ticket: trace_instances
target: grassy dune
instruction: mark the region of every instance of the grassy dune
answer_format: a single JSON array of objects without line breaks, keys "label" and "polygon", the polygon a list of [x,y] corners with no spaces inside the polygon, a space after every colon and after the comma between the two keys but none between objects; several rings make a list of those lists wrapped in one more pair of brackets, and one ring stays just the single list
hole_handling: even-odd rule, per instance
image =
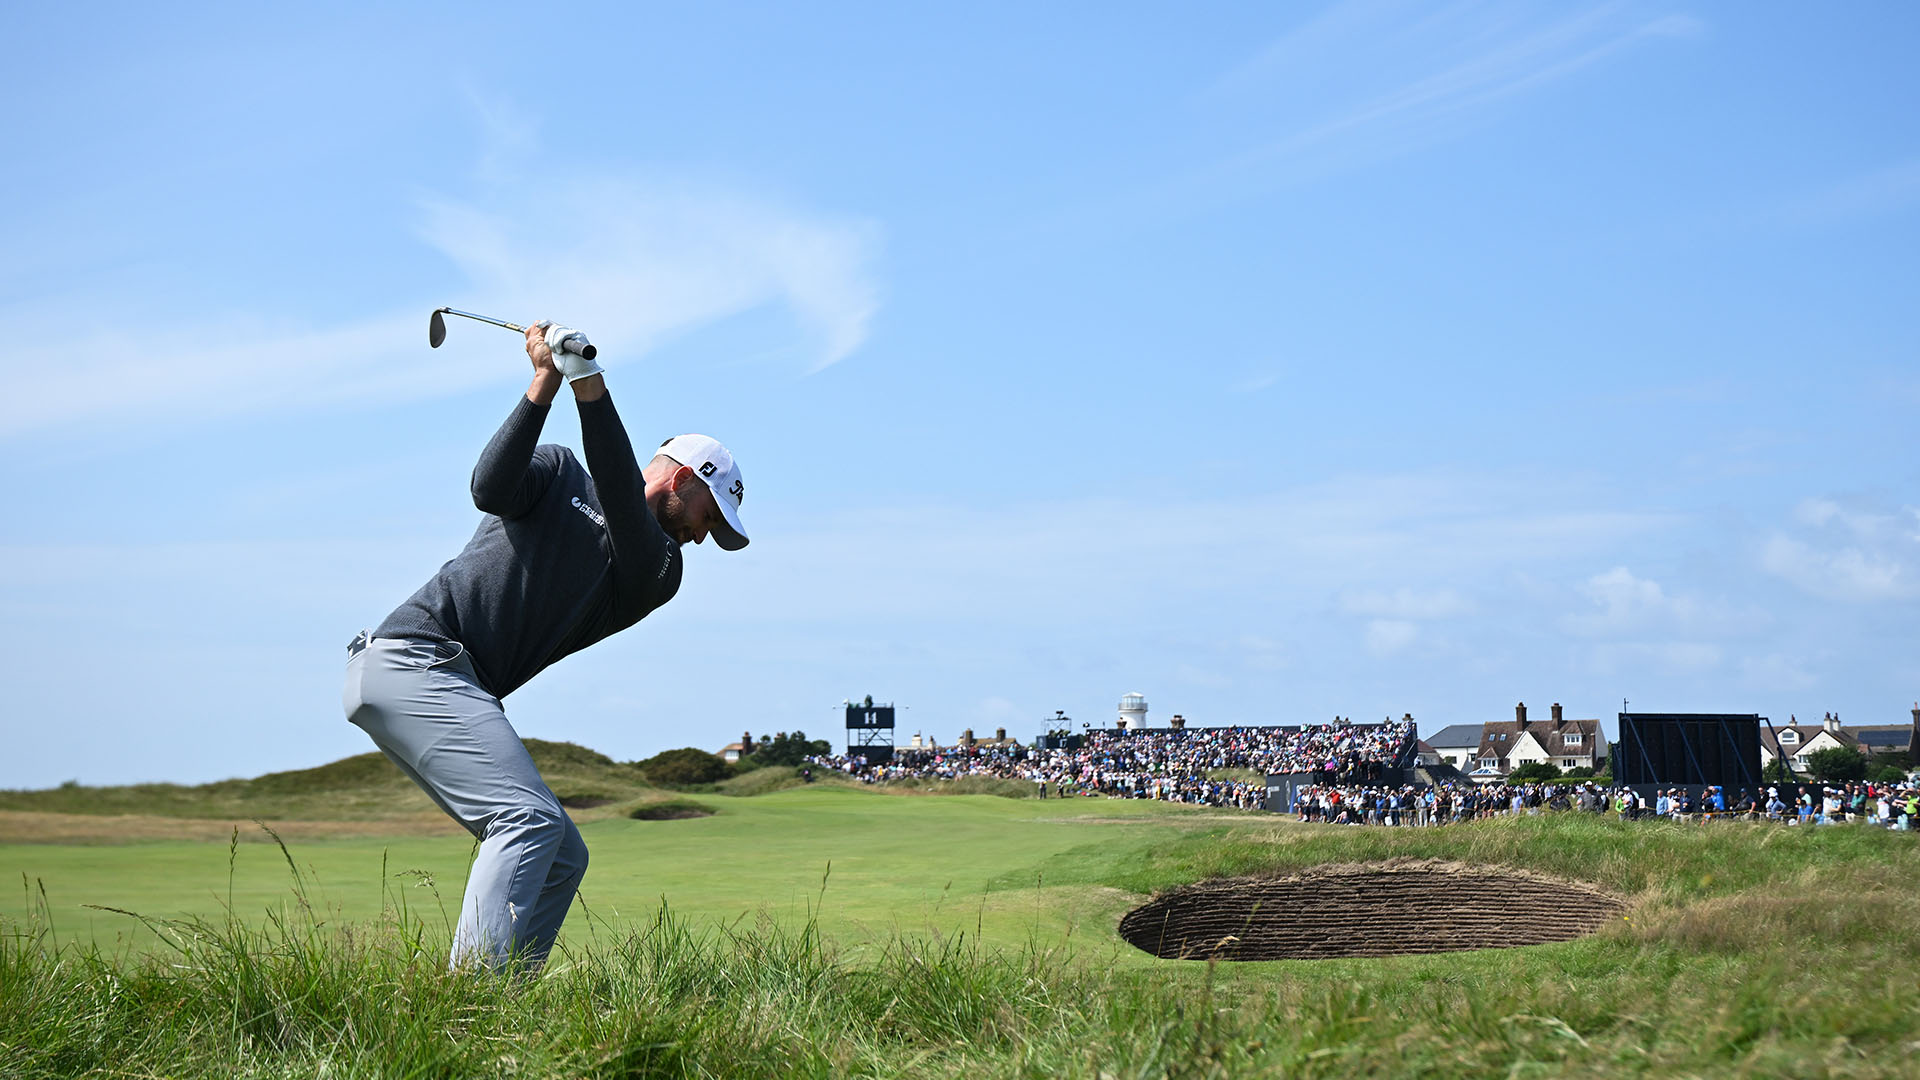
[{"label": "grassy dune", "polygon": [[[401,819],[441,814],[428,798],[379,752],[368,752],[316,767],[198,785],[146,784],[103,787],[72,785],[32,791],[0,791],[0,811],[78,815],[114,815],[147,819],[160,818],[334,822]],[[577,744],[527,740],[526,745],[556,795],[569,803],[608,803],[642,797],[654,791],[633,768]]]},{"label": "grassy dune", "polygon": [[[583,825],[595,860],[557,962],[535,983],[448,977],[440,971],[448,934],[435,893],[454,905],[466,861],[464,838],[326,839],[278,847],[206,843],[0,846],[0,866],[24,880],[0,935],[0,1076],[1073,1076],[1914,1076],[1920,1032],[1920,837],[1857,828],[1689,827],[1557,815],[1429,830],[1338,828],[1121,801],[897,797],[818,784],[755,797],[683,796],[717,811],[712,817],[658,822],[609,817]],[[1156,891],[1188,881],[1401,857],[1508,866],[1596,883],[1630,899],[1628,915],[1591,938],[1558,944],[1429,956],[1215,965],[1151,959],[1114,935],[1118,915]],[[145,921],[83,907],[87,902],[139,910]]]}]

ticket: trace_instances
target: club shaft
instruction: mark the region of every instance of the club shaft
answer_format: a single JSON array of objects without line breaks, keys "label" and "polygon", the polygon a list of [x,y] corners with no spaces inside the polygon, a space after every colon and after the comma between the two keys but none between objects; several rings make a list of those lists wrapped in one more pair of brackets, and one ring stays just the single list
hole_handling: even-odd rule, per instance
[{"label": "club shaft", "polygon": [[483,315],[450,308],[441,308],[442,313],[455,315],[524,333],[526,328],[520,325]]}]

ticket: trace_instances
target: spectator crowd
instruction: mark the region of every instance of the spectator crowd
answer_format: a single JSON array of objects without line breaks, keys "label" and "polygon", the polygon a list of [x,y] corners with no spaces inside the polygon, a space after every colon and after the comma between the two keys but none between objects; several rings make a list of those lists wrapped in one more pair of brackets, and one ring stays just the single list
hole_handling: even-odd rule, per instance
[{"label": "spectator crowd", "polygon": [[1653,819],[1698,822],[1720,819],[1768,820],[1797,825],[1860,822],[1907,831],[1920,823],[1920,783],[1776,783],[1729,793],[1718,787],[1661,790],[1650,796],[1594,783],[1446,784],[1433,787],[1380,783],[1392,770],[1410,761],[1413,727],[1403,720],[1375,725],[1334,724],[1286,727],[1097,731],[1045,740],[1039,750],[1007,741],[946,748],[896,749],[890,762],[869,765],[862,757],[823,755],[808,759],[812,766],[840,771],[867,783],[985,778],[1031,783],[1041,797],[1114,797],[1247,809],[1267,807],[1267,774],[1313,774],[1310,782],[1296,787],[1288,811],[1303,821],[1400,826],[1434,826],[1492,816],[1568,811],[1617,814],[1621,820]]},{"label": "spectator crowd", "polygon": [[1460,785],[1386,787],[1360,784],[1309,785],[1296,789],[1289,811],[1302,821],[1399,826],[1434,826],[1492,816],[1538,814],[1545,810],[1617,813],[1621,821],[1649,819],[1702,823],[1715,820],[1771,821],[1793,825],[1863,823],[1907,832],[1920,824],[1920,783],[1775,784],[1742,790],[1731,799],[1721,787],[1660,789],[1649,798],[1627,788],[1606,789],[1590,782],[1582,784]]},{"label": "spectator crowd", "polygon": [[[1363,783],[1381,780],[1384,771],[1411,756],[1412,724],[1402,721],[1371,725],[1335,724],[1288,727],[1097,731],[1058,740],[1061,745],[1040,749],[1004,744],[948,748],[895,750],[892,762],[874,765],[844,755],[813,758],[816,765],[841,771],[873,784],[908,779],[956,780],[965,777],[985,777],[1032,782],[1041,796],[1101,796],[1256,809],[1266,805],[1265,776],[1274,773],[1314,773],[1325,783]],[[1218,775],[1239,769],[1254,772],[1259,779],[1250,781]]]}]

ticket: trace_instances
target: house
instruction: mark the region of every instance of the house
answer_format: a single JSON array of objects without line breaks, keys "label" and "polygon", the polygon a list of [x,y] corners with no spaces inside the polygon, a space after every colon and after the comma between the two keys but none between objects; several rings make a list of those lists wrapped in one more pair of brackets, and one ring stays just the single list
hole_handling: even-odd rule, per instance
[{"label": "house", "polygon": [[1866,754],[1912,755],[1920,735],[1920,705],[1913,710],[1913,722],[1908,725],[1885,725],[1843,726],[1837,714],[1827,713],[1819,724],[1801,724],[1790,718],[1789,724],[1760,731],[1762,769],[1768,768],[1775,759],[1784,757],[1793,771],[1801,774],[1808,773],[1807,756],[1824,749],[1844,747]]},{"label": "house", "polygon": [[1005,727],[996,728],[996,735],[991,739],[976,738],[971,727],[964,730],[959,741],[952,749],[958,750],[989,749],[1005,749],[1021,746],[1019,740],[1008,738]]},{"label": "house", "polygon": [[1605,765],[1605,745],[1599,719],[1565,719],[1560,703],[1551,706],[1551,718],[1548,722],[1529,721],[1524,703],[1518,703],[1513,721],[1488,722],[1482,725],[1480,742],[1471,760],[1472,768],[1464,770],[1477,782],[1491,782],[1503,779],[1520,765],[1539,762],[1550,763],[1562,770],[1584,767],[1598,771]]},{"label": "house", "polygon": [[1920,704],[1916,704],[1911,713],[1911,722],[1906,724],[1846,726],[1843,731],[1854,738],[1862,751],[1871,755],[1889,755],[1888,760],[1904,765],[1920,764]]},{"label": "house", "polygon": [[1836,715],[1827,713],[1819,724],[1801,724],[1791,717],[1788,724],[1761,728],[1760,734],[1762,770],[1768,768],[1774,760],[1785,757],[1789,768],[1796,774],[1808,773],[1807,756],[1820,750],[1841,747],[1859,750],[1858,740],[1845,733]]},{"label": "house", "polygon": [[750,732],[743,732],[741,742],[727,744],[722,750],[720,755],[724,761],[730,764],[738,762],[742,756],[753,753],[754,745]]},{"label": "house", "polygon": [[1423,755],[1429,746],[1441,763],[1451,765],[1463,772],[1471,772],[1475,766],[1469,765],[1482,741],[1482,724],[1455,724],[1444,728],[1421,742]]}]

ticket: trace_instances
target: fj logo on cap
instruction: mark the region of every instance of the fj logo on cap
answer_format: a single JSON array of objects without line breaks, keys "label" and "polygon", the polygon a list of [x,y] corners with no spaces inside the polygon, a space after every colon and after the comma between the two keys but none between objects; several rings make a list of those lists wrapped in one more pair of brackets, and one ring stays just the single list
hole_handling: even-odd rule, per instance
[{"label": "fj logo on cap", "polygon": [[716,470],[716,463],[710,460],[701,464],[699,471],[703,477],[709,477],[713,475]]}]

